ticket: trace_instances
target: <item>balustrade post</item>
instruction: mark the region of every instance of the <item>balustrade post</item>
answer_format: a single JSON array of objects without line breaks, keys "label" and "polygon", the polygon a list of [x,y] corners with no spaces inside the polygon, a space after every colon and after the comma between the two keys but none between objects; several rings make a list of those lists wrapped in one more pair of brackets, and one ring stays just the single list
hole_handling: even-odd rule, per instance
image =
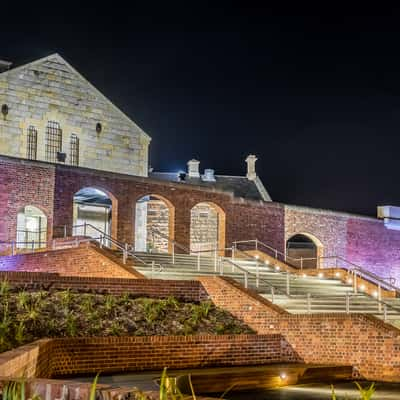
[{"label": "balustrade post", "polygon": [[303,270],[303,257],[301,257],[300,260],[300,266],[301,268],[299,269]]},{"label": "balustrade post", "polygon": [[84,235],[86,238],[87,234],[87,225],[85,221],[84,223]]},{"label": "balustrade post", "polygon": [[155,271],[155,262],[154,259],[151,263],[151,276],[153,279],[153,275]]},{"label": "balustrade post", "polygon": [[274,304],[274,288],[275,287],[271,286],[271,303]]},{"label": "balustrade post", "polygon": [[217,272],[217,248],[215,248],[214,251],[214,272]]},{"label": "balustrade post", "polygon": [[223,267],[224,269],[223,263],[221,257],[218,257],[218,261],[220,273],[221,277],[223,274]]},{"label": "balustrade post", "polygon": [[286,274],[286,294],[289,295],[290,295],[290,274],[288,271]]},{"label": "balustrade post", "polygon": [[255,248],[257,252],[258,250],[258,239],[255,239]]},{"label": "balustrade post", "polygon": [[248,272],[246,272],[248,271],[244,272],[245,286],[246,290],[248,287]]},{"label": "balustrade post", "polygon": [[257,259],[256,261],[256,286],[258,289],[259,285],[259,264]]},{"label": "balustrade post", "polygon": [[307,312],[310,313],[311,313],[311,294],[309,293],[307,293]]},{"label": "balustrade post", "polygon": [[198,252],[197,255],[197,270],[200,271],[201,267],[200,254],[202,253]]},{"label": "balustrade post", "polygon": [[350,312],[350,296],[348,292],[346,294],[346,313],[349,314]]},{"label": "balustrade post", "polygon": [[100,234],[99,241],[99,247],[102,248],[103,246],[103,236],[104,235]]},{"label": "balustrade post", "polygon": [[383,306],[384,320],[384,322],[387,322],[387,307],[385,303]]},{"label": "balustrade post", "polygon": [[231,251],[231,260],[234,261],[235,259],[235,248],[232,244]]},{"label": "balustrade post", "polygon": [[13,240],[11,243],[11,250],[12,256],[14,256],[16,252],[15,251],[15,246],[16,248],[15,243]]},{"label": "balustrade post", "polygon": [[175,241],[173,241],[172,244],[172,264],[175,265]]},{"label": "balustrade post", "polygon": [[353,282],[354,292],[356,294],[358,293],[357,284],[357,272],[355,271],[352,273],[354,274],[353,278]]},{"label": "balustrade post", "polygon": [[[67,225],[64,225],[63,230],[64,228],[64,238],[68,237],[67,236]],[[70,233],[73,235],[73,232]],[[72,229],[73,231],[73,228]]]},{"label": "balustrade post", "polygon": [[382,312],[381,293],[381,286],[382,285],[378,284],[378,312],[380,313]]}]

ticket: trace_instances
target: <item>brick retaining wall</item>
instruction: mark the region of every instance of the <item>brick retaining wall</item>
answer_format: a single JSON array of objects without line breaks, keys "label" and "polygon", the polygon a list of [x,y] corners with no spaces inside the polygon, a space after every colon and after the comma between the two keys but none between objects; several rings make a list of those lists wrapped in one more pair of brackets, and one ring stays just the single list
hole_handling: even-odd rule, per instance
[{"label": "brick retaining wall", "polygon": [[0,272],[0,280],[7,280],[14,287],[19,287],[28,290],[48,289],[53,290],[64,290],[68,289],[120,295],[128,293],[136,297],[165,298],[172,297],[191,302],[197,302],[207,300],[208,296],[203,287],[199,281],[181,280],[139,279],[109,278],[91,278],[89,277],[63,276],[53,273],[15,272]]},{"label": "brick retaining wall", "polygon": [[230,312],[236,317],[241,319],[260,334],[281,334],[287,346],[287,358],[297,355],[298,359],[308,363],[347,365],[353,365],[358,368],[362,376],[371,380],[400,381],[400,330],[371,316],[359,314],[323,314],[297,315],[289,314],[254,292],[246,289],[234,281],[228,278],[212,277],[202,277],[200,280],[214,303]]},{"label": "brick retaining wall", "polygon": [[106,253],[90,243],[85,243],[76,248],[72,248],[16,255],[17,256],[6,256],[0,257],[0,271],[16,271],[39,272],[55,273],[65,276],[70,276],[116,278],[126,278],[130,279],[137,278],[143,278],[143,275],[119,262],[116,258],[112,259]]}]

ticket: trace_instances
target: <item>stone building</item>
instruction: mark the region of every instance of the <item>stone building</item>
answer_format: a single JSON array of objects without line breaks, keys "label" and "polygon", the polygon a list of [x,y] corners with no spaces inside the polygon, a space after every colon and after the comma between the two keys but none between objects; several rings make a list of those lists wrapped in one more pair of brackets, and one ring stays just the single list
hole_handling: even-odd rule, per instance
[{"label": "stone building", "polygon": [[0,154],[16,157],[64,164],[141,176],[147,176],[149,136],[104,96],[57,53],[50,56],[16,68],[3,71],[0,75],[0,102],[2,114],[0,120]]}]

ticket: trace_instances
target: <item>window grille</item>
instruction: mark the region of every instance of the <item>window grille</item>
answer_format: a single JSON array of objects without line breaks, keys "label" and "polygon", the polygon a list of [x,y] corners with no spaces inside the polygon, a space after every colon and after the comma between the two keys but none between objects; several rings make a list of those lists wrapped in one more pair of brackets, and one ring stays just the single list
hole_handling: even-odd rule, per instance
[{"label": "window grille", "polygon": [[27,134],[27,159],[36,160],[37,158],[37,131],[35,127],[33,126],[29,126]]},{"label": "window grille", "polygon": [[46,129],[46,161],[53,162],[57,162],[57,152],[61,152],[62,146],[62,131],[58,122],[52,121],[48,121]]},{"label": "window grille", "polygon": [[76,134],[72,134],[71,136],[70,143],[70,164],[73,165],[78,166],[79,164],[79,139],[77,135]]}]

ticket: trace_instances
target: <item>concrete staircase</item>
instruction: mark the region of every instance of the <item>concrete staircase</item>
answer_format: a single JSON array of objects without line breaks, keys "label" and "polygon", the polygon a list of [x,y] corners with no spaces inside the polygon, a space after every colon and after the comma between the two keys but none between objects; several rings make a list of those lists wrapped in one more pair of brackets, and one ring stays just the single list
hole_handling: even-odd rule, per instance
[{"label": "concrete staircase", "polygon": [[173,257],[168,254],[135,252],[134,255],[144,262],[133,261],[136,269],[149,278],[166,279],[195,279],[199,276],[215,275],[231,277],[243,285],[255,290],[262,296],[291,313],[297,314],[314,313],[360,313],[373,315],[395,325],[400,327],[400,298],[386,298],[380,303],[374,298],[363,293],[354,294],[352,285],[346,284],[338,279],[329,279],[316,276],[296,275],[276,270],[274,266],[254,260],[237,259],[232,262],[229,258],[219,257],[217,258],[203,256],[199,259],[196,255],[177,254]]}]

